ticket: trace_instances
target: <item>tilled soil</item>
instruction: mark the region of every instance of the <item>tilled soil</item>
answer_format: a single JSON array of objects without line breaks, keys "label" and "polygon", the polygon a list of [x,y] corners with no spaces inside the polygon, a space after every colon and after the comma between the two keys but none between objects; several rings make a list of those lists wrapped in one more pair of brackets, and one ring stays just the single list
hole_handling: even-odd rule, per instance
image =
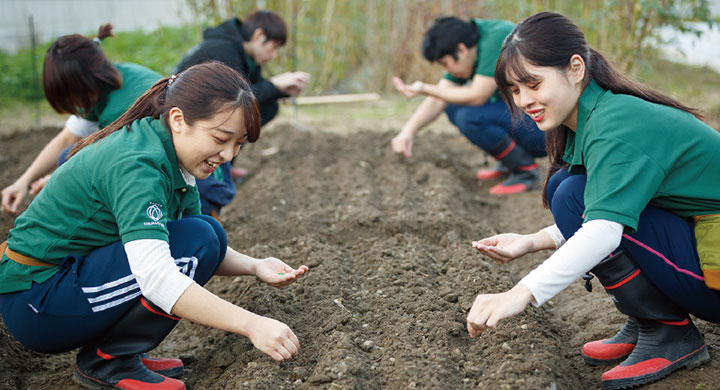
[{"label": "tilled soil", "polygon": [[[586,366],[578,352],[585,341],[611,336],[625,322],[598,285],[588,294],[578,281],[541,309],[533,307],[473,340],[465,329],[465,316],[477,294],[505,291],[549,254],[541,252],[500,266],[474,251],[469,241],[504,231],[529,233],[552,223],[551,215],[541,207],[539,190],[508,197],[493,197],[487,192],[492,183],[478,183],[473,174],[484,162],[482,154],[456,133],[422,134],[416,142],[414,157],[410,160],[394,155],[388,146],[393,134],[361,130],[344,135],[316,130],[303,132],[285,122],[270,127],[256,144],[244,150],[234,164],[250,168],[251,174],[238,188],[238,196],[221,214],[232,247],[255,257],[275,256],[295,266],[307,264],[311,272],[297,283],[279,290],[247,277],[213,279],[206,287],[220,296],[251,311],[283,321],[294,330],[301,342],[301,352],[294,360],[279,364],[255,349],[247,338],[182,321],[154,354],[182,356],[187,368],[182,378],[190,389],[482,388],[487,389],[599,389],[601,374],[607,368]],[[0,389],[80,389],[71,381],[74,353],[49,356],[31,352],[15,342],[2,325],[0,329]],[[8,186],[28,165],[57,129],[48,128],[2,136],[0,187]],[[682,370],[646,389],[719,389],[720,364],[716,358],[698,370]],[[697,320],[698,326],[705,334],[711,357],[720,353],[720,326]],[[0,236],[6,237],[14,219],[6,213],[0,214]]]}]

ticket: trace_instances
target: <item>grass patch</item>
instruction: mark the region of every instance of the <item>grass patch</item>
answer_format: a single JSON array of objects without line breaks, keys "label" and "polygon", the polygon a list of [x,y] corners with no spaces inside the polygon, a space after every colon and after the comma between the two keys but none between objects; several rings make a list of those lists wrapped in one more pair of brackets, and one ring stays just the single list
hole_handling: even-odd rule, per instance
[{"label": "grass patch", "polygon": [[[720,74],[708,68],[678,64],[658,58],[659,53],[651,53],[652,58],[642,60],[637,65],[636,75],[639,80],[669,94],[684,103],[704,111],[708,122],[716,128],[720,127],[720,93],[715,86],[720,85]],[[165,27],[152,31],[119,32],[115,38],[108,38],[102,44],[103,49],[113,62],[134,62],[152,69],[163,75],[170,75],[186,51],[201,41],[201,26],[186,26],[182,27]],[[26,49],[14,55],[0,52],[0,120],[13,119],[14,123],[21,121],[23,116],[31,114],[27,121],[37,121],[37,111],[43,116],[54,115],[45,101],[40,79],[36,81],[33,71],[32,50]],[[407,100],[390,90],[381,102],[350,105],[338,105],[304,106],[299,109],[301,116],[306,119],[323,117],[340,122],[347,121],[367,124],[372,121],[392,123],[393,127],[399,127],[419,104],[420,99]],[[45,53],[51,42],[46,42],[34,49],[36,77],[41,77]],[[358,80],[357,90],[367,91],[370,81]],[[286,108],[285,115],[295,110]],[[319,69],[307,69],[311,74]],[[35,104],[40,106],[40,110],[34,110]]]},{"label": "grass patch", "polygon": [[720,92],[717,88],[720,83],[720,74],[707,67],[681,64],[662,59],[654,60],[644,60],[638,64],[637,78],[641,81],[662,91],[669,94],[684,103],[701,109],[707,113],[720,112]]},{"label": "grass patch", "polygon": [[118,33],[116,37],[104,40],[102,44],[103,49],[109,58],[115,62],[133,62],[147,67],[156,71],[162,75],[170,75],[184,54],[192,47],[201,41],[201,30],[199,26],[187,26],[182,28],[174,27],[166,27],[150,32],[128,32]]},{"label": "grass patch", "polygon": [[[102,47],[109,59],[114,62],[132,62],[140,64],[156,71],[163,75],[170,75],[185,52],[201,40],[201,30],[199,26],[187,26],[185,27],[164,27],[151,32],[138,31],[132,32],[118,32],[115,37],[108,38],[102,42]],[[27,104],[31,102],[44,99],[41,82],[42,70],[45,54],[48,48],[54,40],[36,46],[34,51],[30,48],[25,49],[13,55],[0,51],[0,104],[10,106],[17,104]],[[35,67],[33,67],[33,54],[35,58]]]}]

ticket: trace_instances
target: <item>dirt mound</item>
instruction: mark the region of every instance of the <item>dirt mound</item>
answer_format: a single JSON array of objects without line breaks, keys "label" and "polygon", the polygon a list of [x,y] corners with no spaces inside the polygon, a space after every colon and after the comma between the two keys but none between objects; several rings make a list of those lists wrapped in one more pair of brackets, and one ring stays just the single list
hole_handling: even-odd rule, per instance
[{"label": "dirt mound", "polygon": [[[586,367],[579,355],[579,347],[591,338],[610,336],[623,321],[600,290],[587,295],[577,283],[543,308],[532,308],[474,340],[468,337],[464,320],[477,292],[499,292],[509,288],[546,254],[538,254],[503,267],[491,262],[473,251],[469,241],[503,231],[532,232],[552,222],[550,215],[541,208],[538,191],[511,197],[493,197],[488,194],[490,183],[478,183],[473,173],[483,162],[482,154],[458,135],[422,134],[416,145],[416,155],[410,162],[393,154],[388,145],[393,134],[368,131],[344,135],[298,130],[288,125],[277,125],[264,133],[260,141],[242,152],[235,165],[249,167],[252,174],[238,189],[237,199],[221,214],[232,247],[256,257],[276,256],[293,265],[308,264],[311,273],[296,284],[279,291],[249,278],[214,278],[207,287],[224,298],[261,315],[270,316],[288,324],[300,338],[301,350],[298,358],[280,365],[253,348],[248,339],[182,321],[157,352],[182,356],[187,369],[183,379],[191,389],[282,388],[437,388],[598,389],[602,368]],[[74,355],[45,356],[31,353],[14,342],[4,329],[0,329],[0,388],[76,388],[69,379]],[[25,168],[51,134],[50,130],[2,139],[4,154],[0,185],[6,186]],[[679,373],[655,388],[711,388],[719,372],[715,361],[700,370]],[[720,349],[718,326],[700,322],[713,354]],[[13,219],[2,213],[0,232],[6,235]]]}]

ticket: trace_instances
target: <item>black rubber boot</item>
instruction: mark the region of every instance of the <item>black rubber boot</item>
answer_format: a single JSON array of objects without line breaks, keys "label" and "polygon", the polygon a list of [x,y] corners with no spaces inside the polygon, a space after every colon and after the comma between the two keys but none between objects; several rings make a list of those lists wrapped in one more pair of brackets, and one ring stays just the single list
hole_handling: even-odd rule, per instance
[{"label": "black rubber boot", "polygon": [[74,380],[84,386],[95,389],[116,388],[138,390],[182,390],[186,387],[182,381],[166,377],[147,368],[141,360],[141,354],[157,347],[178,322],[179,318],[167,314],[142,297],[139,302],[132,308],[96,343],[83,347],[77,355]]},{"label": "black rubber boot", "polygon": [[184,371],[184,365],[181,359],[175,358],[164,358],[150,357],[146,352],[140,355],[142,364],[152,371],[154,371],[164,376],[176,378],[180,376]]},{"label": "black rubber boot", "polygon": [[476,175],[478,179],[483,180],[487,180],[494,179],[506,176],[510,174],[510,169],[503,165],[502,161],[497,160],[496,165],[491,168],[485,168],[478,170]]},{"label": "black rubber boot", "polygon": [[501,167],[509,171],[509,177],[502,183],[495,186],[490,189],[490,194],[501,195],[505,195],[530,190],[536,188],[539,184],[540,174],[538,165],[534,162],[534,158],[512,139],[510,137],[506,137],[489,152],[501,163]]},{"label": "black rubber boot", "polygon": [[624,252],[620,252],[594,268],[592,272],[596,275],[619,310],[628,315],[636,318],[639,330],[637,343],[631,354],[620,365],[602,374],[602,384],[604,389],[620,389],[633,387],[655,381],[682,367],[693,368],[708,361],[709,357],[703,337],[689,318],[688,313],[670,300],[656,287]]},{"label": "black rubber boot", "polygon": [[637,342],[639,330],[637,320],[631,316],[613,338],[594,341],[586,343],[582,349],[582,355],[586,362],[591,365],[603,365],[614,364],[623,361],[634,349]]}]

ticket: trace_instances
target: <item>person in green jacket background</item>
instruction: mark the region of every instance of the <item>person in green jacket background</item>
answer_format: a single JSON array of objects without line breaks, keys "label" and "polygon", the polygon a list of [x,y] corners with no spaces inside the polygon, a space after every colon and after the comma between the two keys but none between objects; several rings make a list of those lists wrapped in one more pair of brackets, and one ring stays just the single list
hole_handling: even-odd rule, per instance
[{"label": "person in green jacket background", "polygon": [[491,194],[504,195],[535,189],[539,183],[539,169],[533,158],[545,156],[545,137],[529,117],[525,116],[513,122],[507,106],[502,102],[494,78],[495,67],[503,40],[514,27],[513,23],[503,20],[481,19],[463,20],[453,17],[443,17],[435,20],[423,39],[423,55],[428,61],[439,63],[446,72],[439,82],[435,85],[417,81],[407,85],[396,76],[393,80],[396,89],[408,97],[422,95],[427,96],[390,143],[394,152],[411,157],[416,133],[432,122],[444,111],[450,120],[468,140],[495,158],[497,162],[494,168],[478,170],[477,177],[482,180],[507,178],[489,190]]}]

